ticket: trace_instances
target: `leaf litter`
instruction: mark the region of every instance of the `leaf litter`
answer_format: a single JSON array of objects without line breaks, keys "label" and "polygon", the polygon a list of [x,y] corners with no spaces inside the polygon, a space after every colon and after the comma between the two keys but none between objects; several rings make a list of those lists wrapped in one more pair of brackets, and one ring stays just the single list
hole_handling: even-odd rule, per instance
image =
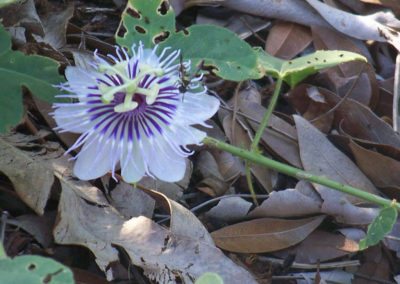
[{"label": "leaf litter", "polygon": [[[35,245],[25,249],[9,242],[6,250],[27,254],[34,252],[55,257],[59,248],[71,251],[78,246],[93,253],[88,257],[72,256],[76,264],[101,279],[132,278],[140,274],[159,283],[194,282],[203,272],[212,271],[222,276],[226,283],[253,283],[295,277],[300,284],[313,279],[343,283],[382,283],[393,280],[398,271],[389,264],[399,264],[399,227],[398,222],[380,245],[359,252],[357,243],[366,231],[366,227],[377,213],[377,207],[319,185],[296,180],[255,165],[251,165],[260,206],[253,205],[248,195],[243,162],[230,154],[203,147],[194,159],[188,160],[185,180],[179,183],[164,183],[148,178],[141,180],[136,188],[106,176],[102,180],[91,183],[77,180],[71,173],[71,165],[57,141],[69,146],[74,137],[53,135],[50,130],[54,125],[47,115],[46,105],[36,99],[33,105],[24,97],[25,110],[29,114],[17,128],[19,132],[0,138],[0,208],[11,213],[7,226],[27,233]],[[368,64],[352,62],[321,71],[290,91],[288,87],[261,140],[261,149],[264,154],[311,172],[381,195],[398,199],[400,186],[396,169],[400,160],[400,139],[392,126],[398,118],[393,106],[398,107],[394,95],[396,52],[400,47],[399,26],[400,5],[395,1],[356,0],[350,1],[239,1],[235,0],[219,1],[197,1],[169,1],[181,11],[179,20],[185,23],[210,22],[230,28],[254,46],[260,45],[273,55],[285,59],[291,59],[318,50],[345,50],[360,53],[367,57]],[[13,17],[4,16],[7,10],[0,10],[0,16],[12,36],[13,48],[54,58],[64,67],[68,64],[79,64],[79,56],[90,53],[97,48],[101,52],[110,48],[110,40],[119,23],[122,8],[118,4],[84,3],[73,1],[75,5],[60,10],[53,1],[29,1],[7,9],[14,11]],[[249,147],[265,111],[274,86],[270,78],[246,84],[236,92],[234,84],[208,76],[209,90],[218,94],[224,104],[219,111],[219,120],[209,122],[215,126],[208,133],[239,146]],[[305,272],[293,263],[313,264],[313,271]],[[340,269],[353,259],[358,261],[357,268]],[[275,262],[293,257],[294,262],[276,267]],[[66,257],[57,255],[63,263],[73,263]],[[232,15],[236,16],[219,18],[217,12]],[[185,9],[200,4],[209,6],[204,8]],[[125,268],[124,273],[115,268],[116,263]],[[264,264],[261,272],[257,268],[258,260]],[[91,269],[93,263],[97,264],[101,271]],[[223,5],[218,10],[213,4]]]}]

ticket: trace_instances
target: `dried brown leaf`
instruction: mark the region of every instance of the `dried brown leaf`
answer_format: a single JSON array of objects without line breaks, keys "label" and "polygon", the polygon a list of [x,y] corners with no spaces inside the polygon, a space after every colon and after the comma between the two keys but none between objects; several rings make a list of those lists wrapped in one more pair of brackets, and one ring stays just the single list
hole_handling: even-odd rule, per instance
[{"label": "dried brown leaf", "polygon": [[266,43],[265,50],[270,54],[274,56],[282,59],[289,60],[293,58],[305,49],[311,43],[312,39],[310,30],[306,27],[298,24],[287,22],[277,22],[272,28],[269,33]]},{"label": "dried brown leaf", "polygon": [[324,215],[310,218],[294,220],[290,220],[267,218],[257,219],[240,223],[225,227],[216,231],[211,234],[217,246],[225,250],[242,253],[256,253],[269,252],[283,249],[298,243],[305,239],[308,235],[320,225],[324,218]]}]

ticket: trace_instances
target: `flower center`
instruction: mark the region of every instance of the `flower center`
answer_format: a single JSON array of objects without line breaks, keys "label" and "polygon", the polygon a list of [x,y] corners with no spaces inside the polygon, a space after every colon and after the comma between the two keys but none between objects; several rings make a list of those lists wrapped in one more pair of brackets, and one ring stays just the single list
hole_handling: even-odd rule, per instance
[{"label": "flower center", "polygon": [[114,111],[120,113],[131,111],[135,109],[139,106],[138,102],[134,101],[133,98],[135,94],[140,94],[146,96],[146,102],[149,106],[156,101],[160,88],[159,84],[155,83],[151,84],[148,88],[139,87],[141,80],[148,75],[161,76],[164,74],[163,70],[159,68],[153,68],[147,65],[143,64],[140,65],[138,75],[134,78],[129,78],[125,73],[127,62],[121,62],[114,65],[108,65],[104,64],[99,66],[99,71],[111,75],[119,75],[122,79],[124,83],[116,86],[110,86],[103,84],[99,87],[101,94],[102,94],[101,99],[103,103],[108,104],[112,102],[117,94],[123,92],[125,93],[124,101],[114,107]]}]

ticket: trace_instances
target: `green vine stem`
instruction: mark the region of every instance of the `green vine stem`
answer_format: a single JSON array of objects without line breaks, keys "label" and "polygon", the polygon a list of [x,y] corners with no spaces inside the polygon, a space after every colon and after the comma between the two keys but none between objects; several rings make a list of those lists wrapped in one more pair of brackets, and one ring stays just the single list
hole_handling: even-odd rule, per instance
[{"label": "green vine stem", "polygon": [[277,80],[274,91],[266,112],[261,122],[253,140],[251,146],[251,151],[255,154],[258,150],[258,145],[264,132],[264,131],[268,125],[269,120],[274,110],[279,97],[283,81],[283,77],[279,77]]},{"label": "green vine stem", "polygon": [[[265,129],[268,125],[269,120],[274,110],[278,100],[282,85],[283,81],[283,77],[278,77],[275,87],[274,92],[271,99],[266,112],[264,115],[262,120],[258,128],[254,138],[251,144],[250,149],[252,153],[259,153],[258,146]],[[250,166],[251,168],[251,164],[246,159],[245,168],[246,179],[248,186],[249,190],[253,198],[254,203],[258,206],[258,202],[255,196],[256,195],[254,189],[252,181]]]},{"label": "green vine stem", "polygon": [[243,149],[226,143],[210,137],[206,137],[203,141],[204,144],[230,153],[246,160],[266,167],[287,175],[300,179],[326,186],[336,190],[362,199],[375,204],[386,207],[394,207],[400,212],[400,204],[394,201],[369,193],[357,188],[334,181],[321,176],[314,175],[305,171],[273,160],[257,153],[250,152]]}]

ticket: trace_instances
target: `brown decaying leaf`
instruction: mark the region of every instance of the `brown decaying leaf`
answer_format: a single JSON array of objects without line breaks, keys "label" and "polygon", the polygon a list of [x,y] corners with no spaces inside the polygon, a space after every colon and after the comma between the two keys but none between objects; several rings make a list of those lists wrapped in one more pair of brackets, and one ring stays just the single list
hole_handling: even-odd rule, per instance
[{"label": "brown decaying leaf", "polygon": [[355,280],[351,283],[356,284],[375,284],[377,283],[376,279],[382,280],[386,282],[390,282],[392,273],[390,267],[390,261],[388,257],[388,254],[383,251],[381,246],[377,245],[369,248],[364,252],[363,262],[355,275]]},{"label": "brown decaying leaf", "polygon": [[269,198],[249,213],[248,216],[252,218],[269,217],[297,217],[320,213],[321,211],[322,200],[315,191],[310,183],[301,181],[296,186],[296,188],[292,188],[279,191],[275,191],[271,192]]},{"label": "brown decaying leaf", "polygon": [[22,229],[32,235],[44,248],[48,248],[49,246],[53,244],[52,232],[52,228],[54,224],[56,212],[47,212],[43,216],[29,215],[31,214],[26,215],[22,215],[15,218],[15,219],[11,218],[7,220],[7,224],[14,225]]},{"label": "brown decaying leaf", "polygon": [[228,226],[213,232],[211,234],[217,246],[228,251],[243,253],[258,253],[275,251],[289,247],[302,241],[314,230],[319,226],[325,217],[323,216],[319,216],[310,218],[293,220],[289,220],[268,218],[264,218],[243,222]]},{"label": "brown decaying leaf", "polygon": [[0,172],[4,173],[9,178],[13,185],[15,190],[21,199],[38,214],[42,215],[51,191],[51,187],[54,181],[53,171],[43,163],[42,163],[33,157],[34,153],[32,152],[24,152],[14,147],[8,143],[2,138],[0,138]]},{"label": "brown decaying leaf", "polygon": [[[378,192],[376,188],[352,161],[335,147],[329,141],[326,137],[302,117],[298,116],[294,116],[298,135],[301,159],[305,170],[310,173],[326,177],[341,183],[350,185],[354,187],[359,188],[371,193],[377,194]],[[349,224],[369,224],[377,214],[379,209],[358,207],[352,204],[362,202],[359,199],[318,184],[313,184],[323,200],[321,212],[334,216],[338,222]]]},{"label": "brown decaying leaf", "polygon": [[386,156],[374,151],[366,149],[353,141],[350,141],[350,148],[353,154],[357,164],[360,168],[371,180],[377,187],[390,187],[394,186],[400,187],[400,162],[396,160]]},{"label": "brown decaying leaf", "polygon": [[305,49],[311,43],[312,39],[311,34],[309,28],[295,23],[285,22],[279,21],[274,24],[269,33],[266,43],[265,50],[270,54],[274,56],[282,59],[289,60],[293,58]]},{"label": "brown decaying leaf", "polygon": [[236,282],[243,283],[256,283],[252,276],[244,269],[236,265],[218,249],[199,240],[197,236],[192,238],[176,235],[147,218],[142,216],[125,221],[112,207],[101,207],[93,206],[85,202],[70,189],[62,183],[63,188],[59,206],[59,222],[54,230],[55,240],[61,244],[76,244],[86,246],[95,254],[97,263],[105,272],[110,262],[118,260],[117,250],[111,245],[117,245],[123,248],[128,254],[133,264],[142,267],[146,276],[160,283],[174,283],[177,276],[187,283],[191,283],[203,273],[207,271],[213,271],[219,274],[227,284]]},{"label": "brown decaying leaf", "polygon": [[358,252],[359,247],[357,242],[347,238],[340,234],[336,234],[316,229],[303,241],[294,247],[275,253],[280,257],[285,258],[291,254],[296,256],[294,261],[301,263],[307,263],[312,264],[331,260],[336,258],[345,256],[349,254]]}]

